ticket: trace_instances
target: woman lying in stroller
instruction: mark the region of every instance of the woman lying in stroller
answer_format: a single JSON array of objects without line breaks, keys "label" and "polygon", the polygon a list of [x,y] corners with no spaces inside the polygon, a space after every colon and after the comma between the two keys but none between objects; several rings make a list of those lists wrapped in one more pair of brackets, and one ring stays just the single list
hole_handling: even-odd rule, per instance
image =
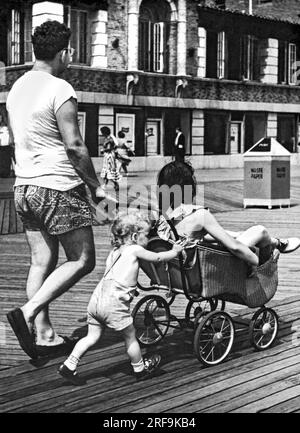
[{"label": "woman lying in stroller", "polygon": [[[166,222],[166,218],[173,223],[180,238],[184,238],[191,242],[196,241],[202,241],[217,242],[221,244],[233,254],[244,261],[253,266],[257,266],[267,261],[275,248],[281,253],[290,253],[300,247],[300,239],[296,237],[284,239],[271,237],[265,227],[261,225],[255,225],[242,232],[236,232],[226,231],[217,221],[207,208],[195,204],[197,186],[193,168],[189,164],[176,161],[167,164],[160,171],[158,175],[157,183],[159,190],[159,207],[162,213],[160,216],[156,226],[157,234],[163,239],[168,240],[173,237],[170,225]],[[164,202],[164,189],[169,192],[168,201]],[[176,187],[180,194],[179,199],[181,203],[176,202]],[[171,187],[173,192],[170,194]]]}]

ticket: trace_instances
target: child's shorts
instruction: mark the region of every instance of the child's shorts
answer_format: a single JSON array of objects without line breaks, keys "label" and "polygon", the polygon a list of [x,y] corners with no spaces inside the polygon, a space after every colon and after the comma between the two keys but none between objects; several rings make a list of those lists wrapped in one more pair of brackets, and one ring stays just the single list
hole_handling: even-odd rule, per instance
[{"label": "child's shorts", "polygon": [[87,310],[87,323],[93,325],[102,326],[106,326],[117,331],[121,331],[134,322],[130,312],[130,302],[132,298],[129,294],[112,279],[108,279],[106,280],[102,280],[96,288],[89,302]]}]

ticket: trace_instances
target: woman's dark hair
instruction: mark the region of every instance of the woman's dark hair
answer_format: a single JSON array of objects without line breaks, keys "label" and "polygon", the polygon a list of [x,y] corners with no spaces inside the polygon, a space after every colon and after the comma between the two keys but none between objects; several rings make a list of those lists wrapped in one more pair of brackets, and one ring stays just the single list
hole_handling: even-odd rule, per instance
[{"label": "woman's dark hair", "polygon": [[110,128],[106,126],[100,128],[101,134],[105,136],[109,136],[111,132]]},{"label": "woman's dark hair", "polygon": [[39,26],[35,28],[34,32],[32,36],[32,41],[34,54],[37,60],[53,60],[56,54],[63,49],[68,47],[69,41],[71,35],[71,31],[65,24],[55,21],[48,20]]},{"label": "woman's dark hair", "polygon": [[[167,164],[162,168],[158,174],[157,181],[157,185],[160,189],[162,186],[166,186],[170,188],[177,186],[181,188],[182,202],[192,199],[196,194],[196,180],[194,174],[194,169],[190,164],[183,162],[178,161],[174,161]],[[162,192],[158,190],[159,209],[162,210],[163,209],[162,196]],[[186,186],[191,186],[191,195],[189,194],[190,198],[184,195]],[[171,207],[174,207],[174,195],[171,191],[169,199]]]}]

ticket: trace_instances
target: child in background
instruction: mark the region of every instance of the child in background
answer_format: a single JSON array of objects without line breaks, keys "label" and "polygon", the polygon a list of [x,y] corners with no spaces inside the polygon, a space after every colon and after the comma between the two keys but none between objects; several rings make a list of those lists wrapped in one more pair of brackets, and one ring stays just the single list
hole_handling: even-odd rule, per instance
[{"label": "child in background", "polygon": [[85,382],[77,375],[77,365],[83,355],[100,340],[106,326],[122,332],[125,342],[126,350],[132,366],[134,374],[139,381],[146,378],[156,369],[160,362],[160,354],[142,358],[141,350],[135,335],[135,330],[130,312],[130,304],[135,293],[139,269],[139,258],[151,262],[168,261],[175,258],[182,250],[181,246],[175,243],[172,250],[158,253],[151,252],[145,249],[148,242],[148,236],[151,226],[148,217],[138,212],[133,212],[128,214],[119,215],[114,221],[111,228],[114,248],[108,256],[104,275],[91,297],[88,307],[88,331],[87,336],[78,341],[69,357],[58,369],[59,374],[73,384],[80,385]]}]

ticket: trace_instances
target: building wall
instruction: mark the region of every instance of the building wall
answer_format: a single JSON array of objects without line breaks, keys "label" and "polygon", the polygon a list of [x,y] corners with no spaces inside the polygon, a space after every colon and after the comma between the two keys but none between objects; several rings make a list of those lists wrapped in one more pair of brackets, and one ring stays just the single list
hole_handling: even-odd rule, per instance
[{"label": "building wall", "polygon": [[[296,23],[300,23],[300,19],[298,15],[300,11],[299,6],[299,0],[273,0],[269,2],[260,4],[259,0],[253,0],[253,14],[270,17],[276,18],[282,20],[287,20]],[[236,10],[244,11],[249,12],[249,0],[226,0],[226,8]]]},{"label": "building wall", "polygon": [[[107,26],[108,42],[107,49],[108,65],[107,65],[109,69],[119,70],[123,70],[127,69],[127,31],[128,33],[127,24],[127,8],[128,2],[123,0],[110,0],[108,3],[108,21]],[[114,42],[118,39],[118,46],[116,47],[113,46]]]},{"label": "building wall", "polygon": [[197,52],[199,44],[198,33],[198,18],[197,5],[195,1],[188,0],[187,3],[187,39],[186,43],[187,47],[187,60],[186,65],[187,71],[187,75],[197,76],[198,62],[198,54]]}]

